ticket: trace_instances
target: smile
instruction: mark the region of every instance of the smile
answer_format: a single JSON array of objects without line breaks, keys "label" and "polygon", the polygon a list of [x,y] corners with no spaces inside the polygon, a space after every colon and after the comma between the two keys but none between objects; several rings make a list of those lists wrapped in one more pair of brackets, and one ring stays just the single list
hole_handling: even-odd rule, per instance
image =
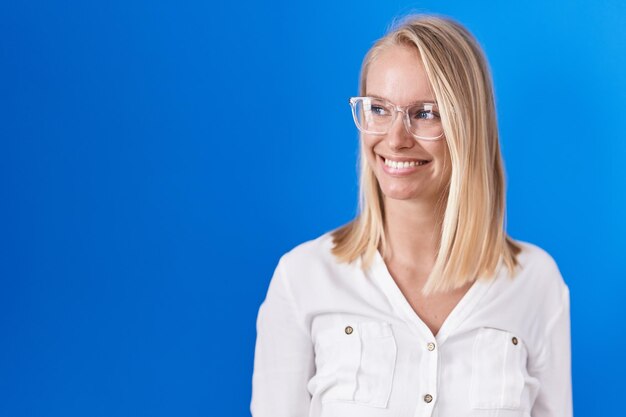
[{"label": "smile", "polygon": [[430,163],[430,160],[406,160],[402,161],[387,159],[379,155],[378,156],[383,171],[390,175],[394,177],[402,177],[409,176],[421,169],[420,167],[422,167]]},{"label": "smile", "polygon": [[402,161],[396,161],[388,159],[383,158],[384,162],[384,164],[388,167],[396,169],[400,169],[407,168],[424,165],[428,163],[429,161],[424,160]]}]

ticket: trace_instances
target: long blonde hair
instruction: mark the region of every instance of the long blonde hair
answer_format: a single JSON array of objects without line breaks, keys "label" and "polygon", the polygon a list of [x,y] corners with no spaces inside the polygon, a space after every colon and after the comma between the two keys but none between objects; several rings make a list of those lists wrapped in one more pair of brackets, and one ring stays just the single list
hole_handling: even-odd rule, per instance
[{"label": "long blonde hair", "polygon": [[[462,286],[477,279],[493,278],[501,260],[513,275],[517,263],[516,255],[522,250],[505,232],[505,178],[500,150],[492,82],[487,62],[477,41],[462,25],[448,18],[429,15],[414,15],[406,18],[373,45],[364,58],[360,76],[360,96],[366,96],[366,81],[369,67],[381,51],[392,46],[408,46],[418,51],[437,101],[452,165],[451,175],[445,200],[439,248],[434,266],[423,289],[424,294],[448,291]],[[333,253],[341,262],[351,262],[362,256],[362,268],[368,268],[379,246],[383,256],[388,248],[384,231],[384,209],[383,196],[374,173],[368,164],[362,145],[359,160],[360,172],[359,211],[354,220],[332,232],[334,245]]]}]

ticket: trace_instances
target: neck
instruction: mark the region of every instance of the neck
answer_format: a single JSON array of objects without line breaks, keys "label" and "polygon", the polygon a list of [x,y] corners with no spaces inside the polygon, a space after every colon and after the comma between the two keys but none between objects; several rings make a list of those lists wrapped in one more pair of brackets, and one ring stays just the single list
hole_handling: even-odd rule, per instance
[{"label": "neck", "polygon": [[388,249],[384,260],[411,270],[430,270],[434,264],[440,239],[442,215],[443,209],[437,210],[437,203],[414,200],[396,200],[385,198],[385,231]]}]

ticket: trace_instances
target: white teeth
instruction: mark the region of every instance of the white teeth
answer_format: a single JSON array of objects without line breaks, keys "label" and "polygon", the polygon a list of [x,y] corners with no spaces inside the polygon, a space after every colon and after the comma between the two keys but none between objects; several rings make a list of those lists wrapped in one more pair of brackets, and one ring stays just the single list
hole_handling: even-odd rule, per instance
[{"label": "white teeth", "polygon": [[395,169],[403,169],[411,167],[419,166],[423,165],[427,162],[425,161],[413,161],[409,162],[407,161],[403,162],[393,161],[385,159],[384,160],[385,165],[386,165]]}]

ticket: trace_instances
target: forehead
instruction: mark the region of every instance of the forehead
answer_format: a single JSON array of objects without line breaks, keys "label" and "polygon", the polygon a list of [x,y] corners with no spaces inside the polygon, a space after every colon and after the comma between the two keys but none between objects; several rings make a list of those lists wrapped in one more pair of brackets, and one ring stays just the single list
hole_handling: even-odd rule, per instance
[{"label": "forehead", "polygon": [[406,105],[418,101],[436,101],[422,63],[420,55],[416,49],[405,46],[393,45],[382,50],[370,64],[366,77],[365,94],[378,96],[391,101],[398,105]]}]

